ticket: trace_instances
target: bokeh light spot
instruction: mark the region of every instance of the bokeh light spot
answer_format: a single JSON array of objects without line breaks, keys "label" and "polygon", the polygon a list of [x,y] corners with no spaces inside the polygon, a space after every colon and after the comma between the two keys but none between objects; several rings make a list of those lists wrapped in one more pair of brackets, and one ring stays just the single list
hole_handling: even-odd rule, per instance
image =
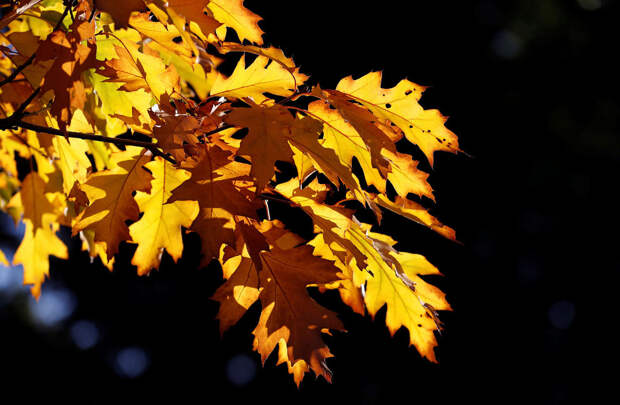
[{"label": "bokeh light spot", "polygon": [[575,305],[569,301],[563,300],[553,303],[549,309],[548,314],[549,320],[554,327],[560,329],[568,329],[574,321],[575,313]]},{"label": "bokeh light spot", "polygon": [[87,320],[81,320],[74,323],[73,324],[70,329],[70,336],[74,343],[78,348],[82,350],[86,350],[91,348],[95,346],[98,342],[100,338],[100,333],[97,327],[94,322]]},{"label": "bokeh light spot", "polygon": [[28,304],[28,308],[31,318],[37,326],[48,327],[53,327],[58,325],[70,317],[77,305],[77,299],[71,291],[65,288],[57,288],[48,288],[44,289],[38,301],[34,297],[30,297]]},{"label": "bokeh light spot", "polygon": [[226,368],[226,373],[227,377],[231,383],[237,386],[242,386],[246,385],[252,381],[256,374],[256,362],[248,356],[244,354],[237,354],[228,361]]},{"label": "bokeh light spot", "polygon": [[143,374],[149,366],[150,360],[148,355],[145,350],[139,347],[129,347],[121,350],[117,353],[115,360],[115,370],[118,375],[125,378],[136,378]]}]

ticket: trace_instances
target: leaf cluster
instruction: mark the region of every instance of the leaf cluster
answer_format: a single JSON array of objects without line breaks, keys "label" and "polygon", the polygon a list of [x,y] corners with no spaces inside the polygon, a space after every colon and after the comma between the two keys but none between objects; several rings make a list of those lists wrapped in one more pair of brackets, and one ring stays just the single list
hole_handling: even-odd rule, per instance
[{"label": "leaf cluster", "polygon": [[[226,280],[212,298],[220,302],[219,320],[222,333],[236,323],[256,301],[262,308],[254,334],[254,347],[264,361],[274,350],[299,385],[307,370],[331,380],[325,360],[332,356],[321,335],[344,327],[336,315],[310,298],[307,287],[338,291],[342,300],[356,313],[374,315],[386,305],[386,323],[392,334],[402,326],[408,329],[411,342],[423,356],[434,362],[435,331],[441,328],[436,311],[451,309],[442,292],[420,277],[440,272],[421,255],[395,250],[395,240],[356,220],[356,212],[370,211],[380,224],[383,210],[389,210],[454,240],[454,231],[429,214],[427,208],[409,198],[413,195],[434,201],[433,190],[412,156],[398,151],[396,142],[410,142],[418,147],[432,166],[434,151],[459,152],[456,136],[444,126],[446,119],[436,110],[422,108],[418,102],[425,88],[405,79],[392,88],[382,88],[381,72],[372,72],[360,78],[344,77],[333,91],[314,85],[281,50],[264,44],[258,16],[244,7],[242,0],[94,0],[17,0],[0,21],[0,207],[27,228],[12,262],[23,265],[25,282],[37,298],[49,270],[49,256],[68,259],[68,248],[56,233],[64,226],[82,240],[82,249],[112,270],[120,243],[136,244],[132,262],[141,276],[159,267],[164,251],[176,262],[183,253],[183,233],[192,232],[201,237],[202,265],[218,260]],[[294,233],[276,207],[289,206],[313,220],[312,236]],[[222,62],[242,54],[230,75],[222,72]]]}]

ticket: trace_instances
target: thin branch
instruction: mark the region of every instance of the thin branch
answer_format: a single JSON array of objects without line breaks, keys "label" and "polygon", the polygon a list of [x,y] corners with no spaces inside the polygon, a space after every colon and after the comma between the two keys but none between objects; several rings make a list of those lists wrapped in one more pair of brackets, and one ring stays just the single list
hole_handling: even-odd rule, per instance
[{"label": "thin branch", "polygon": [[65,7],[65,8],[62,15],[61,15],[60,19],[55,26],[54,25],[53,31],[55,31],[61,26],[63,21],[67,15],[70,10],[72,6],[72,2]]},{"label": "thin branch", "polygon": [[13,133],[12,135],[32,151],[39,153],[39,154],[47,159],[50,159],[50,155],[49,157],[46,152],[41,149],[33,146],[20,136],[20,135]]},{"label": "thin branch", "polygon": [[[100,135],[83,133],[71,131],[63,131],[58,129],[41,126],[22,121],[15,121],[14,126],[35,131],[39,133],[44,133],[59,136],[64,136],[68,138],[73,138],[96,141],[110,143],[117,145],[130,146],[136,146],[145,148],[151,151],[155,156],[159,156],[173,164],[177,163],[174,159],[158,149],[157,145],[149,142],[120,138],[113,138]],[[2,128],[1,123],[0,128]]]},{"label": "thin branch", "polygon": [[227,124],[220,127],[210,131],[206,132],[201,135],[202,136],[206,137],[225,130],[236,127],[233,125],[229,125]]},{"label": "thin branch", "polygon": [[19,118],[24,116],[24,111],[36,96],[40,92],[41,88],[42,87],[37,87],[33,92],[15,111],[12,115],[11,117],[15,117]]},{"label": "thin branch", "polygon": [[117,145],[126,145],[142,147],[151,151],[154,156],[159,156],[173,164],[177,163],[174,159],[167,154],[159,150],[157,145],[150,142],[140,141],[130,139],[116,138],[112,138],[94,134],[87,134],[78,132],[62,130],[38,125],[23,121],[24,111],[40,91],[40,86],[24,101],[10,117],[4,118],[0,118],[0,130],[20,128],[32,130],[39,133],[43,133],[60,136],[111,143]]},{"label": "thin branch", "polygon": [[12,73],[3,80],[0,83],[0,87],[1,87],[8,83],[13,81],[20,72],[21,72],[33,62],[36,55],[36,51],[21,65],[16,68]]}]

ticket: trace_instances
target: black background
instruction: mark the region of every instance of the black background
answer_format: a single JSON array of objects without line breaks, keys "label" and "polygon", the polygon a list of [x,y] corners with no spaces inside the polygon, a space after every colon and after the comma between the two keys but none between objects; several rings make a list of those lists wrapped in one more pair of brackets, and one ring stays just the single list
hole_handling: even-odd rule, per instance
[{"label": "black background", "polygon": [[[437,108],[450,117],[447,126],[459,136],[461,148],[472,156],[438,153],[430,178],[438,199],[431,212],[456,230],[460,246],[402,219],[387,215],[382,230],[400,240],[399,249],[424,254],[446,277],[432,281],[444,290],[455,311],[440,314],[446,326],[437,350],[438,366],[420,358],[403,329],[390,338],[382,310],[375,320],[352,314],[329,296],[323,301],[340,312],[348,333],[326,338],[336,358],[327,361],[334,372],[333,385],[307,376],[298,391],[283,365],[276,367],[273,355],[262,369],[258,355],[250,350],[258,307],[220,339],[215,318],[218,305],[208,299],[222,279],[217,268],[198,269],[198,240],[188,237],[185,257],[176,265],[166,256],[160,270],[140,279],[129,264],[133,248],[125,245],[114,274],[77,253],[69,263],[53,259],[50,286],[59,283],[73,291],[79,304],[71,319],[92,319],[99,325],[103,339],[95,348],[81,352],[72,344],[65,326],[49,329],[33,327],[24,313],[26,294],[0,307],[0,366],[6,375],[0,383],[10,390],[23,386],[38,392],[68,393],[85,387],[93,400],[104,394],[131,393],[145,398],[164,391],[210,403],[223,394],[222,402],[236,403],[243,400],[295,403],[346,401],[350,403],[453,403],[464,400],[480,403],[570,403],[581,393],[600,397],[607,385],[604,379],[594,385],[586,378],[596,373],[595,360],[609,361],[614,317],[603,314],[613,307],[614,283],[620,261],[615,256],[615,177],[618,158],[618,62],[611,58],[617,51],[619,3],[610,1],[424,1],[367,3],[352,1],[285,2],[246,0],[246,6],[262,16],[266,42],[283,48],[317,84],[332,89],[342,77],[383,70],[385,87],[393,87],[402,77],[430,87],[421,99],[425,108]],[[136,379],[121,378],[114,372],[113,355],[120,348],[133,345],[143,347],[151,358],[148,370]],[[229,359],[244,352],[258,365],[256,377],[246,386],[235,387],[225,375]],[[571,303],[575,311],[573,321],[565,328],[553,327],[548,311],[559,301]]]}]

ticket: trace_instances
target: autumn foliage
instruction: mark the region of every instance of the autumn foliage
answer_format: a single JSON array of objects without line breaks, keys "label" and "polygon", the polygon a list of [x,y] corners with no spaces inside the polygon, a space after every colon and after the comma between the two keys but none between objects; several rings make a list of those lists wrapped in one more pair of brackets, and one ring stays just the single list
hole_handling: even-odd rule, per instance
[{"label": "autumn foliage", "polygon": [[[392,333],[404,326],[420,354],[434,362],[435,332],[441,328],[436,311],[451,309],[442,292],[421,277],[441,273],[421,255],[395,250],[397,241],[356,220],[356,212],[373,212],[379,224],[383,210],[389,210],[454,240],[454,231],[437,220],[418,202],[434,201],[433,191],[412,155],[399,152],[396,143],[407,141],[417,146],[432,165],[435,151],[459,152],[456,136],[444,126],[446,119],[436,110],[423,109],[418,102],[425,88],[405,79],[392,88],[382,88],[382,74],[376,71],[359,78],[345,77],[334,90],[314,86],[282,50],[264,45],[258,16],[244,7],[242,0],[44,0],[17,0],[3,9],[0,39],[0,206],[17,222],[25,223],[25,233],[12,261],[23,266],[25,283],[37,297],[49,272],[49,256],[68,260],[68,249],[56,233],[64,226],[82,241],[83,250],[112,270],[121,243],[136,244],[132,262],[141,276],[158,268],[164,251],[175,261],[183,254],[183,234],[193,232],[200,236],[203,266],[218,260],[226,280],[212,297],[220,303],[218,318],[222,333],[236,323],[257,300],[262,309],[254,334],[254,348],[264,360],[277,348],[278,362],[286,364],[298,385],[308,370],[331,380],[325,360],[332,356],[321,335],[344,328],[337,315],[310,298],[307,287],[338,290],[341,298],[356,313],[374,315],[386,305],[386,325]],[[293,207],[312,220],[314,232],[310,238],[291,231],[277,207]],[[231,74],[223,74],[221,63],[239,59]]]}]

